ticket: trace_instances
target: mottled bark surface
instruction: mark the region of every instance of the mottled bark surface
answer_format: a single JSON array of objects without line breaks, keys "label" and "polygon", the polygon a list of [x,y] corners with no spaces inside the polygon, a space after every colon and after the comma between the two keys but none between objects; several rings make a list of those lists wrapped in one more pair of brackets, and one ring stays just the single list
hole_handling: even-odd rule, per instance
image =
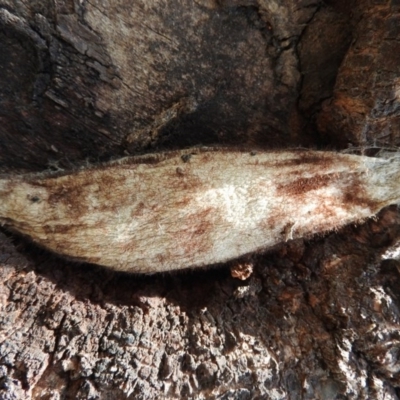
[{"label": "mottled bark surface", "polygon": [[327,136],[327,140],[343,146],[348,145],[400,146],[400,42],[399,38],[400,22],[400,1],[370,1],[371,5],[367,7],[360,7],[356,12],[359,20],[353,31],[353,41],[339,69],[333,95],[323,103],[321,112],[317,118],[319,128],[321,133]]},{"label": "mottled bark surface", "polygon": [[[0,0],[0,168],[9,172],[67,168],[87,161],[96,162],[129,154],[200,144],[241,144],[262,148],[302,145],[312,147],[399,145],[399,72],[400,5],[399,1],[237,0],[168,0],[114,1]],[[363,226],[346,228],[326,236],[286,243],[271,253],[253,256],[254,272],[247,282],[230,277],[229,266],[182,273],[148,276],[128,275],[61,259],[5,232],[0,238],[0,397],[4,399],[149,399],[160,398],[281,399],[396,399],[400,397],[399,356],[400,347],[399,270],[400,215],[394,206]]]}]

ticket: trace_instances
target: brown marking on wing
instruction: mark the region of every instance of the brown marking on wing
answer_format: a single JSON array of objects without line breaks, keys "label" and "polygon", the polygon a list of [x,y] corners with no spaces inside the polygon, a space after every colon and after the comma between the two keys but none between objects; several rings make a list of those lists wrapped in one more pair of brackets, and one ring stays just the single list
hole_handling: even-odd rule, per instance
[{"label": "brown marking on wing", "polygon": [[[44,224],[43,227],[43,232],[46,234],[66,234],[64,235],[70,234],[73,236],[75,233],[78,237],[80,231],[86,232],[88,229],[88,225],[86,224],[53,224],[49,225]],[[98,224],[91,225],[90,228],[93,229],[97,228],[101,226],[100,223],[96,223]]]},{"label": "brown marking on wing", "polygon": [[48,204],[55,209],[61,205],[67,207],[72,218],[78,218],[83,215],[88,211],[88,206],[84,194],[86,191],[84,186],[81,186],[81,182],[68,179],[67,182],[51,182],[43,182],[46,184],[48,192]]},{"label": "brown marking on wing", "polygon": [[[277,157],[277,159],[271,158],[265,161],[257,159],[257,154],[251,158],[249,156],[249,163],[257,165],[263,165],[269,167],[279,168],[299,166],[307,164],[311,164],[315,166],[320,171],[330,168],[337,164],[339,155],[337,154],[335,155],[317,152],[303,151],[298,151],[293,153],[292,151],[291,158],[281,160]],[[343,159],[339,161],[342,163],[348,163],[350,168],[354,163],[353,161],[347,158],[343,157]],[[276,152],[277,156],[278,156],[279,156],[279,152]]]},{"label": "brown marking on wing", "polygon": [[141,202],[137,204],[136,207],[132,207],[132,209],[130,213],[131,218],[134,219],[136,218],[134,217],[140,217],[144,215],[146,211],[146,206],[144,202]]},{"label": "brown marking on wing", "polygon": [[195,256],[198,253],[204,253],[210,250],[213,245],[209,234],[215,227],[219,223],[216,219],[216,210],[212,207],[204,209],[197,213],[188,216],[184,223],[187,228],[184,230],[180,230],[176,235],[176,241],[184,250],[186,254]]},{"label": "brown marking on wing", "polygon": [[287,160],[277,161],[275,165],[277,167],[289,167],[302,165],[307,164],[312,164],[319,168],[324,167],[331,167],[334,161],[332,157],[325,154],[320,153],[300,152],[296,154],[297,158],[292,158]]},{"label": "brown marking on wing", "polygon": [[370,209],[372,213],[376,213],[380,209],[382,208],[382,203],[379,201],[373,200],[368,192],[362,179],[358,175],[348,184],[343,192],[342,202],[350,207],[358,206]]},{"label": "brown marking on wing", "polygon": [[190,168],[184,168],[184,174],[177,174],[176,168],[172,167],[168,172],[164,178],[165,180],[165,184],[169,190],[174,190],[180,193],[180,197],[185,197],[185,193],[193,193],[196,189],[200,188],[204,189],[204,184],[205,180],[200,177]]},{"label": "brown marking on wing", "polygon": [[96,211],[117,211],[118,205],[124,205],[132,203],[132,193],[136,189],[132,187],[132,192],[128,190],[121,190],[126,184],[127,174],[117,172],[111,175],[108,170],[100,174],[97,170],[96,174],[89,174],[83,172],[59,178],[48,178],[44,180],[30,183],[34,186],[38,186],[46,188],[48,195],[47,201],[50,207],[55,210],[61,206],[66,207],[71,217],[77,219],[87,214],[94,206],[88,199],[91,197],[99,196],[99,201],[96,207]]},{"label": "brown marking on wing", "polygon": [[288,177],[289,183],[281,184],[277,185],[277,194],[283,196],[287,197],[296,196],[300,196],[310,191],[320,189],[329,185],[333,182],[340,179],[340,173],[335,173],[333,174],[325,174],[315,175],[309,178],[298,178],[294,180],[290,181],[290,177]]}]

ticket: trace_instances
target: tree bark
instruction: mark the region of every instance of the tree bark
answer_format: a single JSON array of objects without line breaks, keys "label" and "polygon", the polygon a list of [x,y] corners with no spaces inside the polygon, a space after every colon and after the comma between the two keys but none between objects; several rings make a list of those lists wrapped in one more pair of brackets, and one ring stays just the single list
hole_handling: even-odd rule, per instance
[{"label": "tree bark", "polygon": [[[0,0],[0,170],[8,174],[49,169],[64,169],[150,151],[213,144],[263,148],[303,146],[319,148],[398,146],[400,142],[400,62],[400,5],[399,1],[239,0],[143,0],[132,2],[125,0]],[[288,242],[265,254],[256,254],[245,263],[253,264],[253,274],[245,282],[232,277],[228,265],[208,269],[150,276],[117,273],[94,265],[72,263],[5,231],[0,236],[0,397],[6,399],[152,399],[156,398],[227,399],[338,399],[342,398],[395,399],[400,397],[399,354],[400,214],[395,206],[384,209],[377,219],[319,237]]]}]

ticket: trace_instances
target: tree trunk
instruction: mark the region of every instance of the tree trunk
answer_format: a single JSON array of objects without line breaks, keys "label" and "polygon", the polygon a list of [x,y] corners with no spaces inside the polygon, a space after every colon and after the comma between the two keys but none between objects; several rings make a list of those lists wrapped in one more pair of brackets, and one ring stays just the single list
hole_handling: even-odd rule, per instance
[{"label": "tree trunk", "polygon": [[[304,146],[314,148],[391,147],[400,145],[400,2],[396,0],[325,1],[313,0],[67,0],[0,0],[0,160],[3,173],[67,169],[88,163],[97,163],[131,154],[197,145],[230,145],[261,148]],[[245,281],[233,278],[227,265],[201,270],[147,276],[116,273],[104,268],[64,260],[4,230],[0,235],[1,312],[0,317],[0,397],[6,399],[152,399],[156,398],[227,399],[396,399],[400,397],[400,297],[397,291],[400,283],[400,214],[395,206],[383,210],[377,219],[319,237],[287,242],[270,252],[252,256],[253,274]]]}]

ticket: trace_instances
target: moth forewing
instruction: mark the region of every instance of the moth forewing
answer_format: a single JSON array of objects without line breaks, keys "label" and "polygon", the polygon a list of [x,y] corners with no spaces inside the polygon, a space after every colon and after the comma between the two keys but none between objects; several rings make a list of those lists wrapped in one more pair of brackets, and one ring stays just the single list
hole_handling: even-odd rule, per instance
[{"label": "moth forewing", "polygon": [[375,214],[384,206],[399,202],[400,194],[400,162],[396,159],[382,159],[336,153],[303,150],[258,152],[246,152],[211,149],[198,149],[189,151],[170,152],[124,159],[67,173],[48,173],[4,177],[0,182],[0,216],[2,224],[25,235],[50,250],[70,257],[124,271],[148,273],[203,266],[227,261],[243,255],[269,248],[281,242],[331,230],[348,223],[365,219]]}]

